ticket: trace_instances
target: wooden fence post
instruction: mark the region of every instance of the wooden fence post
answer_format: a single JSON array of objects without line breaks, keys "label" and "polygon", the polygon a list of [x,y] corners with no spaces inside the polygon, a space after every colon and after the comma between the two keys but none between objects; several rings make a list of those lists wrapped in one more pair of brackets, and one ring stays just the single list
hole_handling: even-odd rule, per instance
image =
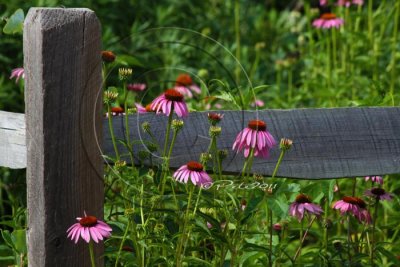
[{"label": "wooden fence post", "polygon": [[[27,154],[28,220],[28,252],[29,266],[41,267],[52,266],[91,266],[87,246],[81,240],[76,246],[72,241],[67,239],[66,231],[84,212],[102,219],[104,195],[103,188],[103,163],[100,150],[102,136],[101,93],[101,43],[100,24],[93,11],[87,9],[31,8],[26,18],[24,28],[24,51],[26,119]],[[100,257],[103,249],[101,245],[96,245],[97,266],[104,266]]]}]

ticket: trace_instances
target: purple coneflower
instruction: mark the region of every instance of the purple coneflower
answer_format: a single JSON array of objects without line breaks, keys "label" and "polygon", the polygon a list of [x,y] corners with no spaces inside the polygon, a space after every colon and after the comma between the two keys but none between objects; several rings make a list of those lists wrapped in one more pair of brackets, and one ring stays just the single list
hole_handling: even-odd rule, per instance
[{"label": "purple coneflower", "polygon": [[101,240],[110,236],[112,230],[110,226],[102,221],[98,220],[95,216],[87,216],[85,212],[85,217],[81,218],[81,217],[76,218],[79,222],[74,224],[67,230],[68,238],[69,238],[77,243],[80,236],[88,243],[92,240],[97,243]]},{"label": "purple coneflower", "polygon": [[273,136],[267,131],[267,127],[265,122],[261,120],[252,120],[248,123],[248,127],[241,131],[237,136],[235,141],[233,145],[233,150],[237,149],[237,152],[244,150],[244,156],[248,157],[251,149],[254,149],[254,156],[259,156],[266,159],[269,155],[269,151],[272,147],[276,145],[276,142]]},{"label": "purple coneflower", "polygon": [[131,84],[127,84],[126,88],[127,88],[128,91],[140,92],[145,90],[146,88],[146,84],[142,83],[135,83]]},{"label": "purple coneflower", "polygon": [[331,13],[324,13],[317,19],[313,21],[313,26],[317,28],[330,28],[334,27],[338,28],[342,25],[344,24],[344,20],[340,18],[337,18],[335,14]]},{"label": "purple coneflower", "polygon": [[337,5],[339,6],[343,6],[350,7],[351,4],[358,5],[363,5],[363,0],[338,0]]},{"label": "purple coneflower", "polygon": [[324,6],[327,5],[328,1],[329,0],[320,0],[319,2],[320,6]]},{"label": "purple coneflower", "polygon": [[340,210],[341,215],[348,213],[354,216],[361,222],[371,223],[372,220],[370,215],[367,209],[366,208],[366,203],[361,199],[357,197],[353,197],[345,196],[340,200],[334,203],[333,208],[336,209]]},{"label": "purple coneflower", "polygon": [[116,57],[116,55],[111,51],[103,51],[101,52],[102,58],[102,60],[107,63],[111,63],[115,61]]},{"label": "purple coneflower", "polygon": [[137,109],[137,113],[142,113],[140,114],[145,113],[154,112],[156,111],[151,108],[151,103],[146,105],[147,106],[142,106],[141,104],[137,103],[135,103],[136,109]]},{"label": "purple coneflower", "polygon": [[392,195],[384,190],[385,189],[379,188],[373,188],[365,191],[365,195],[368,196],[375,198],[377,200],[386,200],[391,201],[392,199]]},{"label": "purple coneflower", "polygon": [[199,86],[195,84],[189,74],[179,74],[175,82],[175,86],[174,89],[178,91],[184,95],[186,95],[190,98],[194,97],[193,96],[192,92],[196,93],[197,94],[201,94],[201,90]]},{"label": "purple coneflower", "polygon": [[264,101],[260,100],[261,99],[257,99],[250,105],[253,107],[263,107],[265,105]]},{"label": "purple coneflower", "polygon": [[24,79],[25,75],[24,72],[24,68],[16,68],[12,70],[11,73],[10,79],[14,78],[15,76],[16,80],[16,82],[17,84],[20,78]]},{"label": "purple coneflower", "polygon": [[188,109],[186,103],[185,103],[183,95],[177,91],[173,89],[168,89],[161,95],[152,101],[151,105],[151,109],[157,113],[162,113],[168,116],[169,116],[172,111],[176,111],[174,112],[180,117],[185,117],[189,114]]},{"label": "purple coneflower", "polygon": [[305,211],[311,214],[319,215],[323,212],[322,208],[318,205],[312,203],[310,198],[306,195],[304,194],[300,194],[296,197],[295,202],[294,202],[290,205],[289,210],[289,215],[290,215],[297,218],[299,222],[303,219]]},{"label": "purple coneflower", "polygon": [[202,186],[206,184],[212,183],[212,180],[208,174],[203,170],[203,166],[202,164],[195,161],[190,161],[185,165],[181,166],[173,175],[173,176],[176,180],[180,182],[187,183],[190,177],[191,182],[195,185],[200,186]]},{"label": "purple coneflower", "polygon": [[366,176],[365,179],[365,181],[371,180],[372,182],[381,184],[382,186],[383,182],[383,178],[380,176]]}]

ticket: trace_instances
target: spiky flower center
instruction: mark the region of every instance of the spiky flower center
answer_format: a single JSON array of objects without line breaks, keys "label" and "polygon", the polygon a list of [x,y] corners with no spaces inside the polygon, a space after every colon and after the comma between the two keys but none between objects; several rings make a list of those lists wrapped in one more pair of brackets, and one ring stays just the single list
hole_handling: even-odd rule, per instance
[{"label": "spiky flower center", "polygon": [[211,120],[218,122],[222,119],[222,115],[218,113],[208,113],[208,118]]},{"label": "spiky flower center", "polygon": [[87,227],[91,227],[96,225],[97,223],[97,218],[94,216],[88,216],[81,218],[81,220],[79,222],[81,226]]},{"label": "spiky flower center", "polygon": [[177,91],[173,89],[170,89],[166,90],[164,94],[166,99],[171,101],[182,102],[183,100],[183,95]]},{"label": "spiky flower center", "polygon": [[145,107],[146,112],[152,112],[153,110],[151,108],[151,102],[149,105],[148,103]]},{"label": "spiky flower center", "polygon": [[187,163],[187,167],[190,171],[194,171],[199,172],[203,171],[203,166],[202,164],[195,161],[191,161]]},{"label": "spiky flower center", "polygon": [[177,77],[176,82],[176,84],[182,86],[188,86],[193,84],[192,78],[187,74],[181,74]]},{"label": "spiky flower center", "polygon": [[371,188],[371,193],[372,193],[377,196],[380,196],[385,194],[385,190],[381,188],[373,188],[372,190]]},{"label": "spiky flower center", "polygon": [[248,127],[253,130],[260,131],[266,131],[266,128],[267,126],[265,122],[261,120],[252,120],[248,123]]},{"label": "spiky flower center", "polygon": [[311,201],[310,197],[306,196],[308,195],[302,194],[300,194],[296,197],[295,202],[298,203],[311,203]]},{"label": "spiky flower center", "polygon": [[113,107],[111,108],[111,112],[119,113],[123,113],[124,111],[125,110],[121,107],[120,107],[116,106],[118,107]]},{"label": "spiky flower center", "polygon": [[331,20],[336,19],[336,15],[332,13],[326,13],[322,14],[320,18],[324,20]]},{"label": "spiky flower center", "polygon": [[366,207],[366,203],[361,199],[357,197],[352,197],[346,196],[342,198],[343,201],[347,203],[359,206],[360,208],[364,208]]},{"label": "spiky flower center", "polygon": [[111,51],[102,51],[102,57],[103,61],[110,63],[114,61],[116,57],[114,53]]}]

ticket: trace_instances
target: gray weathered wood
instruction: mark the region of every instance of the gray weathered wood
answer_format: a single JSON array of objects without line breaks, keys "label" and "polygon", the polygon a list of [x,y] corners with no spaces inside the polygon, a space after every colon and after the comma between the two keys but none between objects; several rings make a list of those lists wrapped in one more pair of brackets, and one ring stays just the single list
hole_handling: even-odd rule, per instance
[{"label": "gray weathered wood", "polygon": [[13,113],[9,112],[0,111],[0,166],[2,166],[16,169],[19,168],[26,168],[26,156],[25,133],[25,118],[24,114]]},{"label": "gray weathered wood", "polygon": [[[259,118],[267,122],[268,129],[278,141],[284,137],[292,139],[295,143],[284,159],[276,176],[294,178],[313,179],[351,177],[400,173],[400,108],[372,108],[365,108],[299,109],[289,110],[263,110],[258,112],[252,111],[218,111],[225,115],[221,123],[222,133],[218,140],[218,148],[228,150],[229,156],[223,163],[223,170],[228,173],[239,173],[243,166],[244,158],[242,153],[236,155],[231,148],[236,136],[247,124],[249,120]],[[190,160],[198,160],[200,153],[205,152],[209,144],[207,112],[190,113],[190,115],[185,121],[184,129],[179,133],[173,153],[171,166],[176,168]],[[129,116],[129,123],[133,139],[142,140],[149,140],[148,136],[141,129],[141,123],[149,121],[158,142],[162,147],[167,120],[166,116],[148,113]],[[253,164],[252,172],[271,176],[279,155],[278,145],[272,152],[268,160],[256,159]],[[114,117],[114,127],[117,138],[124,139],[124,128],[123,117]],[[103,153],[109,155],[114,153],[109,136],[108,129],[104,123],[104,131],[106,139]],[[146,149],[142,144],[135,147],[135,152]]]},{"label": "gray weathered wood", "polygon": [[[86,244],[82,240],[76,245],[67,238],[66,229],[76,222],[75,218],[83,216],[84,211],[99,218],[103,218],[103,165],[97,142],[102,139],[101,134],[102,121],[101,116],[101,98],[97,96],[101,88],[101,42],[100,25],[94,13],[87,9],[61,9],[31,8],[25,20],[24,31],[24,53],[26,118],[28,210],[28,250],[29,266],[37,267],[56,266],[90,266],[89,256]],[[95,245],[97,254],[97,266],[103,266],[103,260],[99,257],[102,253],[102,245]]]}]

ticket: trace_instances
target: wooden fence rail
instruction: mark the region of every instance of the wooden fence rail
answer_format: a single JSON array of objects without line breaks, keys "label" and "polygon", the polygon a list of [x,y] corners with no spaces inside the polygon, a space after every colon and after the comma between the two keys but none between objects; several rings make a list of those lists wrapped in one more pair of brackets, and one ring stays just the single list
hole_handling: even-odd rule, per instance
[{"label": "wooden fence rail", "polygon": [[[24,29],[24,54],[26,115],[0,111],[0,166],[15,168],[27,168],[28,204],[28,254],[30,266],[90,266],[86,246],[74,244],[66,238],[66,229],[85,211],[100,218],[103,216],[103,154],[112,155],[113,151],[108,128],[102,116],[101,60],[100,56],[101,46],[100,25],[94,13],[86,9],[56,9],[32,8],[26,17]],[[268,128],[277,139],[285,137],[295,140],[293,148],[283,161],[277,176],[308,179],[316,179],[400,173],[400,108],[345,108],[341,109],[313,109],[246,111],[222,111],[225,115],[221,123],[222,133],[218,144],[220,149],[227,149],[229,154],[223,165],[225,173],[238,173],[243,163],[243,155],[232,152],[231,147],[236,135],[250,119],[261,118],[267,122]],[[185,125],[176,142],[171,165],[176,168],[190,160],[196,160],[209,144],[207,112],[193,112],[185,121]],[[166,117],[150,113],[129,116],[132,139],[148,141],[148,136],[141,130],[141,123],[146,121],[150,123],[158,143],[162,145],[165,132]],[[278,156],[279,149],[275,148],[269,160],[255,160],[252,171],[270,176]],[[117,138],[125,139],[123,117],[114,117],[113,122]],[[139,150],[145,150],[144,142],[135,145],[134,150],[137,161]],[[97,246],[97,266],[103,266],[101,258],[102,248]]]}]

